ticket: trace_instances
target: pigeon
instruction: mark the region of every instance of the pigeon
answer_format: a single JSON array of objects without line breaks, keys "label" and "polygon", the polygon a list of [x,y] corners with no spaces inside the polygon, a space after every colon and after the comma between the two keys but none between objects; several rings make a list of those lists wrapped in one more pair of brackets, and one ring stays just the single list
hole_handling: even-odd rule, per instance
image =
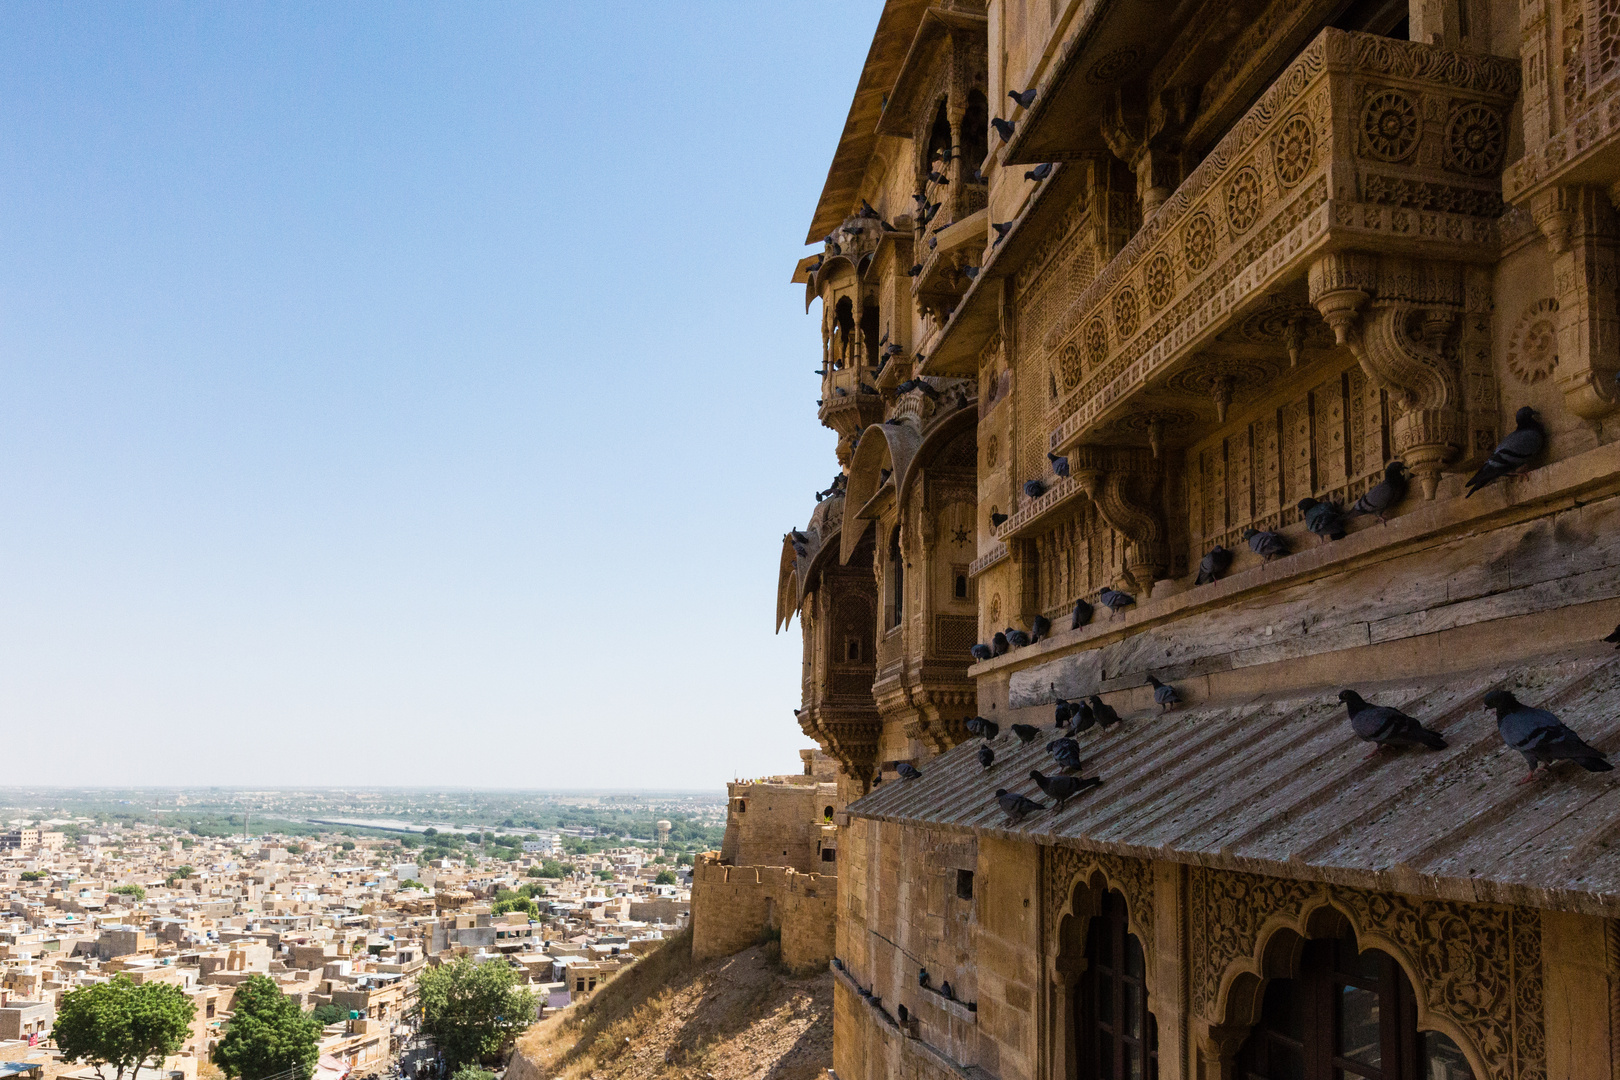
[{"label": "pigeon", "polygon": [[999,724],[979,716],[975,716],[964,723],[970,734],[989,740],[996,738],[999,732]]},{"label": "pigeon", "polygon": [[1094,613],[1093,607],[1083,597],[1077,599],[1071,622],[1071,631],[1089,623]]},{"label": "pigeon", "polygon": [[1343,514],[1337,505],[1307,497],[1300,500],[1297,507],[1302,513],[1307,529],[1326,541],[1343,539],[1345,534]]},{"label": "pigeon", "polygon": [[978,643],[972,646],[970,652],[974,659],[982,662],[993,658],[994,654],[992,649],[988,644]]},{"label": "pigeon", "polygon": [[1201,558],[1195,585],[1214,583],[1230,567],[1234,554],[1222,545],[1216,545]]},{"label": "pigeon", "polygon": [[1516,412],[1516,428],[1501,441],[1481,468],[1467,483],[1465,498],[1507,474],[1527,471],[1529,462],[1545,448],[1545,431],[1534,410],[1526,405]]},{"label": "pigeon", "polygon": [[949,185],[948,179],[944,174],[932,169],[927,174],[928,181],[932,183]]},{"label": "pigeon", "polygon": [[1280,534],[1270,531],[1259,531],[1251,527],[1245,531],[1244,536],[1252,550],[1263,557],[1264,561],[1268,562],[1275,556],[1288,554],[1287,542]]},{"label": "pigeon", "polygon": [[1620,625],[1617,625],[1616,630],[1603,639],[1604,642],[1616,644],[1618,650],[1620,650]]},{"label": "pigeon", "polygon": [[954,1001],[955,998],[953,989],[948,981],[942,983],[938,992],[948,1000]]},{"label": "pigeon", "polygon": [[998,223],[992,222],[991,225],[996,234],[995,244],[999,244],[1014,227],[1015,222],[1009,221],[1010,222]]},{"label": "pigeon", "polygon": [[1154,700],[1161,708],[1161,712],[1167,711],[1182,703],[1174,687],[1164,684],[1153,675],[1147,675],[1147,681],[1154,689]]},{"label": "pigeon", "polygon": [[1044,616],[1037,614],[1032,618],[1031,644],[1050,635],[1051,621]]},{"label": "pigeon", "polygon": [[1605,754],[1589,746],[1577,734],[1560,722],[1553,713],[1521,704],[1510,692],[1498,690],[1485,695],[1484,705],[1497,711],[1498,731],[1505,743],[1522,754],[1530,767],[1530,772],[1520,783],[1531,782],[1539,766],[1549,766],[1556,761],[1573,760],[1589,772],[1605,772],[1613,769]]},{"label": "pigeon", "polygon": [[992,513],[989,519],[992,527],[998,527],[1008,521],[1009,515],[1001,513]]},{"label": "pigeon", "polygon": [[919,275],[924,268],[922,264],[914,264],[907,270],[907,275],[911,277],[915,277]]},{"label": "pigeon", "polygon": [[1081,761],[1078,743],[1073,738],[1065,737],[1053,740],[1047,744],[1046,749],[1048,753],[1060,767],[1061,771],[1067,774],[1080,771]]},{"label": "pigeon", "polygon": [[858,988],[859,996],[868,1001],[873,1000],[873,996],[870,990],[863,987]]},{"label": "pigeon", "polygon": [[1056,701],[1054,713],[1055,717],[1054,728],[1066,728],[1075,711],[1075,706],[1068,700],[1059,697]]},{"label": "pigeon", "polygon": [[1028,646],[1032,643],[1030,635],[1026,632],[1016,628],[1010,627],[1004,632],[1011,646],[1019,648]]},{"label": "pigeon", "polygon": [[922,773],[908,762],[901,762],[896,766],[896,771],[899,777],[903,780],[912,780],[921,777]]},{"label": "pigeon", "polygon": [[1039,182],[1044,180],[1050,173],[1053,167],[1053,163],[1043,163],[1038,165],[1024,174],[1024,179]]},{"label": "pigeon", "polygon": [[970,280],[976,279],[980,271],[978,267],[970,266],[962,269],[962,274]]},{"label": "pigeon", "polygon": [[1010,142],[1016,128],[1016,124],[998,117],[991,120],[991,125],[1000,137],[1003,142]]},{"label": "pigeon", "polygon": [[1051,464],[1054,474],[1060,477],[1070,477],[1070,471],[1069,462],[1067,457],[1048,452],[1047,456]]},{"label": "pigeon", "polygon": [[1117,711],[1111,706],[1104,702],[1097,695],[1092,695],[1089,700],[1092,712],[1101,728],[1107,729],[1119,723],[1121,719]]},{"label": "pigeon", "polygon": [[995,797],[1002,811],[1016,822],[1021,820],[1029,813],[1045,809],[1044,805],[1021,794],[1010,792],[1005,789],[997,789]]},{"label": "pigeon", "polygon": [[1338,699],[1346,705],[1351,725],[1358,738],[1376,744],[1368,757],[1375,756],[1386,747],[1422,746],[1432,750],[1446,749],[1447,743],[1440,734],[1425,727],[1416,719],[1393,707],[1370,705],[1354,691],[1346,689],[1339,692]]},{"label": "pigeon", "polygon": [[1036,98],[1037,88],[1032,87],[1020,92],[1008,90],[1008,97],[1015,101],[1021,108],[1028,109]]},{"label": "pigeon", "polygon": [[835,956],[831,962],[836,969],[841,971],[845,969],[845,965],[841,959]]},{"label": "pigeon", "polygon": [[1396,460],[1386,466],[1384,479],[1372,487],[1353,503],[1347,516],[1359,516],[1369,514],[1376,516],[1381,523],[1385,523],[1385,515],[1405,497],[1408,482],[1406,468],[1403,462]]},{"label": "pigeon", "polygon": [[977,758],[983,770],[988,771],[993,765],[995,758],[994,750],[989,745],[981,745],[978,750],[977,754]]},{"label": "pigeon", "polygon": [[930,976],[926,968],[922,968],[919,972],[918,977],[918,986],[924,988],[929,988],[930,984]]},{"label": "pigeon", "polygon": [[1111,613],[1115,613],[1135,604],[1135,600],[1133,596],[1105,585],[1100,591],[1099,596],[1100,602],[1109,609]]},{"label": "pigeon", "polygon": [[1023,486],[1023,491],[1026,497],[1033,499],[1038,498],[1045,493],[1046,489],[1044,484],[1039,480],[1029,480]]},{"label": "pigeon", "polygon": [[898,1016],[901,1026],[909,1025],[909,1013],[905,1004],[898,1005]]},{"label": "pigeon", "polygon": [[881,485],[887,482],[892,474],[892,470],[886,468],[880,470],[880,485]]},{"label": "pigeon", "polygon": [[1006,654],[1011,647],[1005,634],[998,631],[992,636],[992,650],[994,656],[1000,656]]},{"label": "pigeon", "polygon": [[1070,731],[1074,734],[1079,734],[1091,729],[1096,723],[1096,715],[1086,702],[1081,701],[1071,716]]},{"label": "pigeon", "polygon": [[1013,724],[1010,729],[1018,738],[1022,745],[1027,745],[1039,735],[1039,729],[1033,726],[1024,724]]},{"label": "pigeon", "polygon": [[1032,770],[1030,776],[1044,793],[1056,801],[1054,809],[1061,811],[1068,800],[1102,782],[1099,777],[1083,778],[1065,775],[1046,776],[1038,770]]}]

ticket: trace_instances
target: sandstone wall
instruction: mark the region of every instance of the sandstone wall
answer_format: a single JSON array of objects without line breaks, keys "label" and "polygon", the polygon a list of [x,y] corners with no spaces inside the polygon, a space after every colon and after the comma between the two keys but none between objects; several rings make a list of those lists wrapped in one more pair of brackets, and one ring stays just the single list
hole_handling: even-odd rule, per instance
[{"label": "sandstone wall", "polygon": [[699,961],[736,952],[753,945],[768,929],[781,932],[783,962],[793,969],[802,971],[825,966],[832,956],[836,898],[836,877],[801,873],[786,867],[726,866],[713,853],[699,857],[694,869],[692,896],[693,959]]},{"label": "sandstone wall", "polygon": [[790,783],[777,781],[728,784],[729,803],[727,824],[720,857],[735,866],[789,866],[805,874],[821,873],[820,839],[827,808],[841,808],[836,783]]}]

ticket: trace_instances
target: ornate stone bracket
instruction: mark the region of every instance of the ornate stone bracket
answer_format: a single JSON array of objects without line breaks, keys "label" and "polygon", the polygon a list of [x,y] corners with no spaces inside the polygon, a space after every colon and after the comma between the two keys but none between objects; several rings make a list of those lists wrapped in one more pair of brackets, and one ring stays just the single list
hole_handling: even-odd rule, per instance
[{"label": "ornate stone bracket", "polygon": [[1126,540],[1125,571],[1133,588],[1145,588],[1166,574],[1170,564],[1168,530],[1158,496],[1163,464],[1149,451],[1081,445],[1070,452],[1070,470],[1105,522]]},{"label": "ornate stone bracket", "polygon": [[1116,91],[1114,104],[1101,121],[1101,132],[1112,153],[1128,166],[1136,176],[1142,215],[1145,219],[1167,200],[1183,177],[1180,141],[1196,105],[1196,94],[1185,86],[1164,90],[1147,110],[1132,109],[1123,91]]},{"label": "ornate stone bracket", "polygon": [[1464,468],[1478,457],[1482,435],[1494,440],[1496,401],[1488,366],[1488,338],[1483,344],[1486,366],[1481,372],[1471,359],[1481,348],[1479,333],[1488,333],[1488,323],[1470,319],[1461,340],[1453,340],[1459,316],[1477,304],[1465,287],[1467,271],[1459,265],[1352,253],[1325,254],[1312,263],[1309,273],[1310,299],[1335,333],[1337,344],[1350,348],[1367,377],[1391,396],[1394,449],[1418,477],[1426,498],[1433,498],[1442,470]]},{"label": "ornate stone bracket", "polygon": [[1613,412],[1620,404],[1614,375],[1620,371],[1620,275],[1617,271],[1615,215],[1608,195],[1595,187],[1554,187],[1536,194],[1530,201],[1531,214],[1553,254],[1556,297],[1558,301],[1558,361],[1553,374],[1571,411],[1590,424]]}]

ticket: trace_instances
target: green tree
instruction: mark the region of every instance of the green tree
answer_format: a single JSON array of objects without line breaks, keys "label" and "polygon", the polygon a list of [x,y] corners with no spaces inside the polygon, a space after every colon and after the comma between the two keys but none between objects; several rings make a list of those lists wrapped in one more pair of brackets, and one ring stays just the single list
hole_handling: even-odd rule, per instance
[{"label": "green tree", "polygon": [[47,879],[48,875],[42,871],[25,871],[20,874],[20,879],[25,882],[36,882]]},{"label": "green tree", "polygon": [[356,845],[353,841],[345,840],[340,845],[341,850],[347,852],[356,850]]},{"label": "green tree", "polygon": [[596,877],[600,880],[605,881],[609,881],[613,880],[614,876],[613,872],[608,870],[600,870],[596,872]]},{"label": "green tree", "polygon": [[427,887],[419,881],[414,879],[403,879],[399,884],[399,889],[403,890],[408,889],[415,889],[427,891]]},{"label": "green tree", "polygon": [[544,871],[541,866],[530,866],[526,872],[526,876],[530,878],[539,878],[545,876]]},{"label": "green tree", "polygon": [[306,1014],[268,977],[256,974],[250,976],[239,985],[233,1003],[233,1014],[227,1025],[224,1037],[213,1052],[213,1061],[231,1077],[254,1080],[285,1074],[304,1080],[313,1074],[319,1055],[317,1045],[322,1026],[313,1016]]},{"label": "green tree", "polygon": [[535,1020],[536,1004],[534,993],[519,985],[516,971],[503,961],[476,962],[470,956],[461,956],[450,962],[421,972],[418,985],[422,1016],[421,1029],[445,1055],[453,1069],[494,1056]]},{"label": "green tree", "polygon": [[655,876],[654,883],[657,885],[673,885],[678,881],[673,871],[667,870],[662,870]]},{"label": "green tree", "polygon": [[336,1005],[326,1003],[315,1007],[309,1015],[323,1026],[340,1022],[346,1018],[345,1012]]},{"label": "green tree", "polygon": [[134,898],[137,902],[144,901],[146,894],[144,887],[138,884],[127,884],[118,886],[108,890],[109,893],[116,894],[128,895]]},{"label": "green tree", "polygon": [[537,905],[527,897],[514,894],[507,899],[499,900],[492,906],[491,911],[492,915],[500,915],[508,912],[517,911],[527,914],[531,918],[536,920],[539,916],[539,911]]},{"label": "green tree", "polygon": [[453,1074],[451,1080],[494,1080],[495,1074],[476,1065],[470,1064],[463,1066]]},{"label": "green tree", "polygon": [[161,1067],[162,1059],[177,1053],[189,1035],[196,1008],[184,991],[175,986],[155,983],[136,985],[122,974],[108,982],[65,993],[50,1035],[67,1061],[84,1061],[100,1071],[110,1065],[119,1079],[128,1071],[132,1080],[148,1062]]}]

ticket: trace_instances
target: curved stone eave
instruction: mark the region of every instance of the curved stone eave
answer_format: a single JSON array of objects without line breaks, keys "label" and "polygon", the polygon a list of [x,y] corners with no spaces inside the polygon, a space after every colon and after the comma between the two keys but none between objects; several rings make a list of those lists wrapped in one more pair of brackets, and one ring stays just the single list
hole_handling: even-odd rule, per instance
[{"label": "curved stone eave", "polygon": [[779,633],[791,620],[793,614],[797,609],[798,599],[802,592],[799,584],[798,557],[792,545],[791,533],[783,537],[778,580],[775,632]]},{"label": "curved stone eave", "polygon": [[908,463],[896,494],[897,500],[903,502],[911,485],[923,468],[937,453],[965,431],[974,430],[978,418],[977,401],[973,400],[968,404],[958,409],[943,418],[923,436],[916,452]]},{"label": "curved stone eave", "polygon": [[816,574],[840,547],[840,531],[835,529],[819,545],[813,548],[809,556],[802,561],[797,587],[797,594],[794,611],[801,608]]},{"label": "curved stone eave", "polygon": [[[864,430],[850,463],[845,506],[846,521],[841,536],[840,563],[846,565],[866,530],[870,504],[886,484],[896,484],[896,478],[904,475],[923,440],[920,432],[911,420],[897,424],[887,423],[874,424]],[[880,475],[885,467],[892,473],[886,482]],[[848,508],[852,506],[861,508],[851,517]]]}]

